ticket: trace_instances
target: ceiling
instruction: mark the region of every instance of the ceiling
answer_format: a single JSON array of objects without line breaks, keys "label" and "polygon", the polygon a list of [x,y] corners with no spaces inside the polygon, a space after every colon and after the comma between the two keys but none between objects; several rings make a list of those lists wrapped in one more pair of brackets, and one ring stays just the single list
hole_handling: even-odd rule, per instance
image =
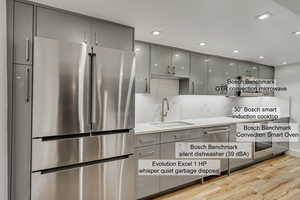
[{"label": "ceiling", "polygon": [[[198,52],[252,61],[275,66],[281,65],[285,60],[288,64],[300,62],[300,36],[294,36],[293,32],[300,30],[300,7],[293,9],[299,0],[191,0],[80,0],[32,0],[36,2],[60,8],[77,12],[84,14],[117,22],[135,27],[137,40],[145,41],[173,46]],[[273,16],[268,19],[262,21],[256,19],[256,16],[266,12],[271,12]],[[150,33],[154,30],[162,31],[160,36],[154,36]],[[200,46],[199,42],[207,42],[206,46]],[[239,50],[238,54],[232,53],[235,49]],[[264,56],[264,59],[259,59],[259,56]]]}]

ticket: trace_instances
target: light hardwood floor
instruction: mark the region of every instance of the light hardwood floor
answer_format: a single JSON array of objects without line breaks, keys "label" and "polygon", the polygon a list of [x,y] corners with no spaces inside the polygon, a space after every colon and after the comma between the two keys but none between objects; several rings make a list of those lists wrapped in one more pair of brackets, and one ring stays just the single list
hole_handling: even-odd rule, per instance
[{"label": "light hardwood floor", "polygon": [[211,179],[202,185],[200,184],[194,185],[189,187],[161,197],[154,200],[300,200],[300,158],[284,155],[265,161],[241,170],[234,172],[229,176],[224,176]]}]

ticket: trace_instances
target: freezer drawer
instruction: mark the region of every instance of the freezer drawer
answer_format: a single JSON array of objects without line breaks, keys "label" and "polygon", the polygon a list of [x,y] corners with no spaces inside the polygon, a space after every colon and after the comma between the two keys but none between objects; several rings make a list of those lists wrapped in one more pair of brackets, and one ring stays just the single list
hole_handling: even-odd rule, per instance
[{"label": "freezer drawer", "polygon": [[131,156],[126,159],[124,159],[107,162],[81,167],[46,173],[37,172],[32,174],[32,200],[135,200],[135,175],[136,169],[134,156]]},{"label": "freezer drawer", "polygon": [[134,137],[133,133],[125,132],[126,133],[110,134],[97,136],[79,137],[81,138],[64,139],[45,141],[41,139],[34,139],[32,149],[32,170],[36,171],[44,169],[54,168],[79,163],[86,162],[114,157],[124,155],[132,154],[134,151]]},{"label": "freezer drawer", "polygon": [[33,83],[33,119],[32,134],[34,138],[47,136],[60,135],[66,135],[89,132],[90,126],[90,122],[89,118],[90,114],[89,107],[89,98],[90,94],[89,85],[90,81],[89,77],[90,71],[90,67],[88,67],[88,52],[90,48],[85,43],[71,43],[50,39],[39,37],[35,37],[34,44],[34,70]]}]

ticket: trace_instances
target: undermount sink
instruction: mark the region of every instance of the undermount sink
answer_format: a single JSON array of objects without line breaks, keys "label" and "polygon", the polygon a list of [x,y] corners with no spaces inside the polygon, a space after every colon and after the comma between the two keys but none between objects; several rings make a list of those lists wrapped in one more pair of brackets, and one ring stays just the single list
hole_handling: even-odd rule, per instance
[{"label": "undermount sink", "polygon": [[183,126],[187,126],[192,125],[194,124],[182,121],[173,121],[169,122],[154,122],[150,124],[152,125],[164,128],[165,127],[170,127]]}]

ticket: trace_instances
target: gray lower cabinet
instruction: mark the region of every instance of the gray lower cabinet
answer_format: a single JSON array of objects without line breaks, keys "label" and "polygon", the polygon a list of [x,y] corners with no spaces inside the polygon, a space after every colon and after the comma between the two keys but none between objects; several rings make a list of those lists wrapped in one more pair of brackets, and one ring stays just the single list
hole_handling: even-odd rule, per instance
[{"label": "gray lower cabinet", "polygon": [[[137,199],[141,198],[158,193],[160,191],[159,188],[159,176],[139,176],[137,173],[136,180],[136,185]],[[160,157],[160,146],[158,145],[152,145],[154,146],[150,146],[139,148],[137,148],[136,151],[137,160],[150,159],[159,159]]]},{"label": "gray lower cabinet", "polygon": [[[233,159],[229,159],[229,164],[230,170],[233,170],[238,168],[249,164],[255,161],[252,159],[235,159],[231,158]],[[236,139],[236,126],[234,125],[232,126],[231,127],[231,131],[229,137],[229,142],[237,142]]]},{"label": "gray lower cabinet", "polygon": [[190,88],[189,93],[189,94],[198,95],[204,94],[205,95],[207,91],[207,56],[199,54],[193,53],[191,53],[191,72],[190,74],[191,78],[189,88]]},{"label": "gray lower cabinet", "polygon": [[15,8],[14,13],[15,11],[14,22],[14,63],[20,64],[24,64],[28,65],[32,64],[32,51],[33,23],[33,11],[34,9],[32,5],[30,5],[18,2],[15,2]]},{"label": "gray lower cabinet", "polygon": [[[187,176],[160,176],[160,191],[164,191],[169,189],[177,187],[184,184],[188,183],[190,181],[185,177]],[[161,159],[168,160],[174,160],[176,159],[175,154],[175,142],[170,143],[162,144],[161,145]]]},{"label": "gray lower cabinet", "polygon": [[151,72],[152,74],[165,75],[169,75],[173,74],[173,70],[171,66],[172,53],[172,49],[171,48],[155,45],[151,45],[151,51],[150,55],[151,55],[150,61],[151,65]]},{"label": "gray lower cabinet", "polygon": [[135,42],[135,46],[136,64],[136,80],[135,84],[136,88],[136,93],[150,93],[150,45],[146,43],[140,42]]},{"label": "gray lower cabinet", "polygon": [[189,52],[181,50],[175,49],[173,49],[172,60],[172,72],[177,76],[189,76],[190,72],[190,57]]},{"label": "gray lower cabinet", "polygon": [[30,66],[20,65],[14,65],[15,70],[13,84],[13,123],[13,136],[12,143],[13,147],[12,156],[12,186],[12,200],[30,200],[30,187],[31,165],[31,93],[32,69]]},{"label": "gray lower cabinet", "polygon": [[37,36],[45,37],[53,39],[68,41],[68,42],[81,43],[85,42],[91,45],[91,35],[89,18],[58,11],[53,9],[38,7],[37,10],[36,19],[37,27],[36,25]]},{"label": "gray lower cabinet", "polygon": [[[289,150],[289,142],[272,142],[272,147],[273,155],[277,155],[280,154]],[[289,123],[289,118],[283,118],[285,119],[280,119],[273,122],[275,123]]]},{"label": "gray lower cabinet", "polygon": [[91,41],[92,39],[92,45],[97,46],[97,45],[102,46],[108,48],[118,49],[126,51],[133,51],[133,45],[134,29],[125,26],[119,25],[104,21],[100,20],[91,20],[92,36]]}]

